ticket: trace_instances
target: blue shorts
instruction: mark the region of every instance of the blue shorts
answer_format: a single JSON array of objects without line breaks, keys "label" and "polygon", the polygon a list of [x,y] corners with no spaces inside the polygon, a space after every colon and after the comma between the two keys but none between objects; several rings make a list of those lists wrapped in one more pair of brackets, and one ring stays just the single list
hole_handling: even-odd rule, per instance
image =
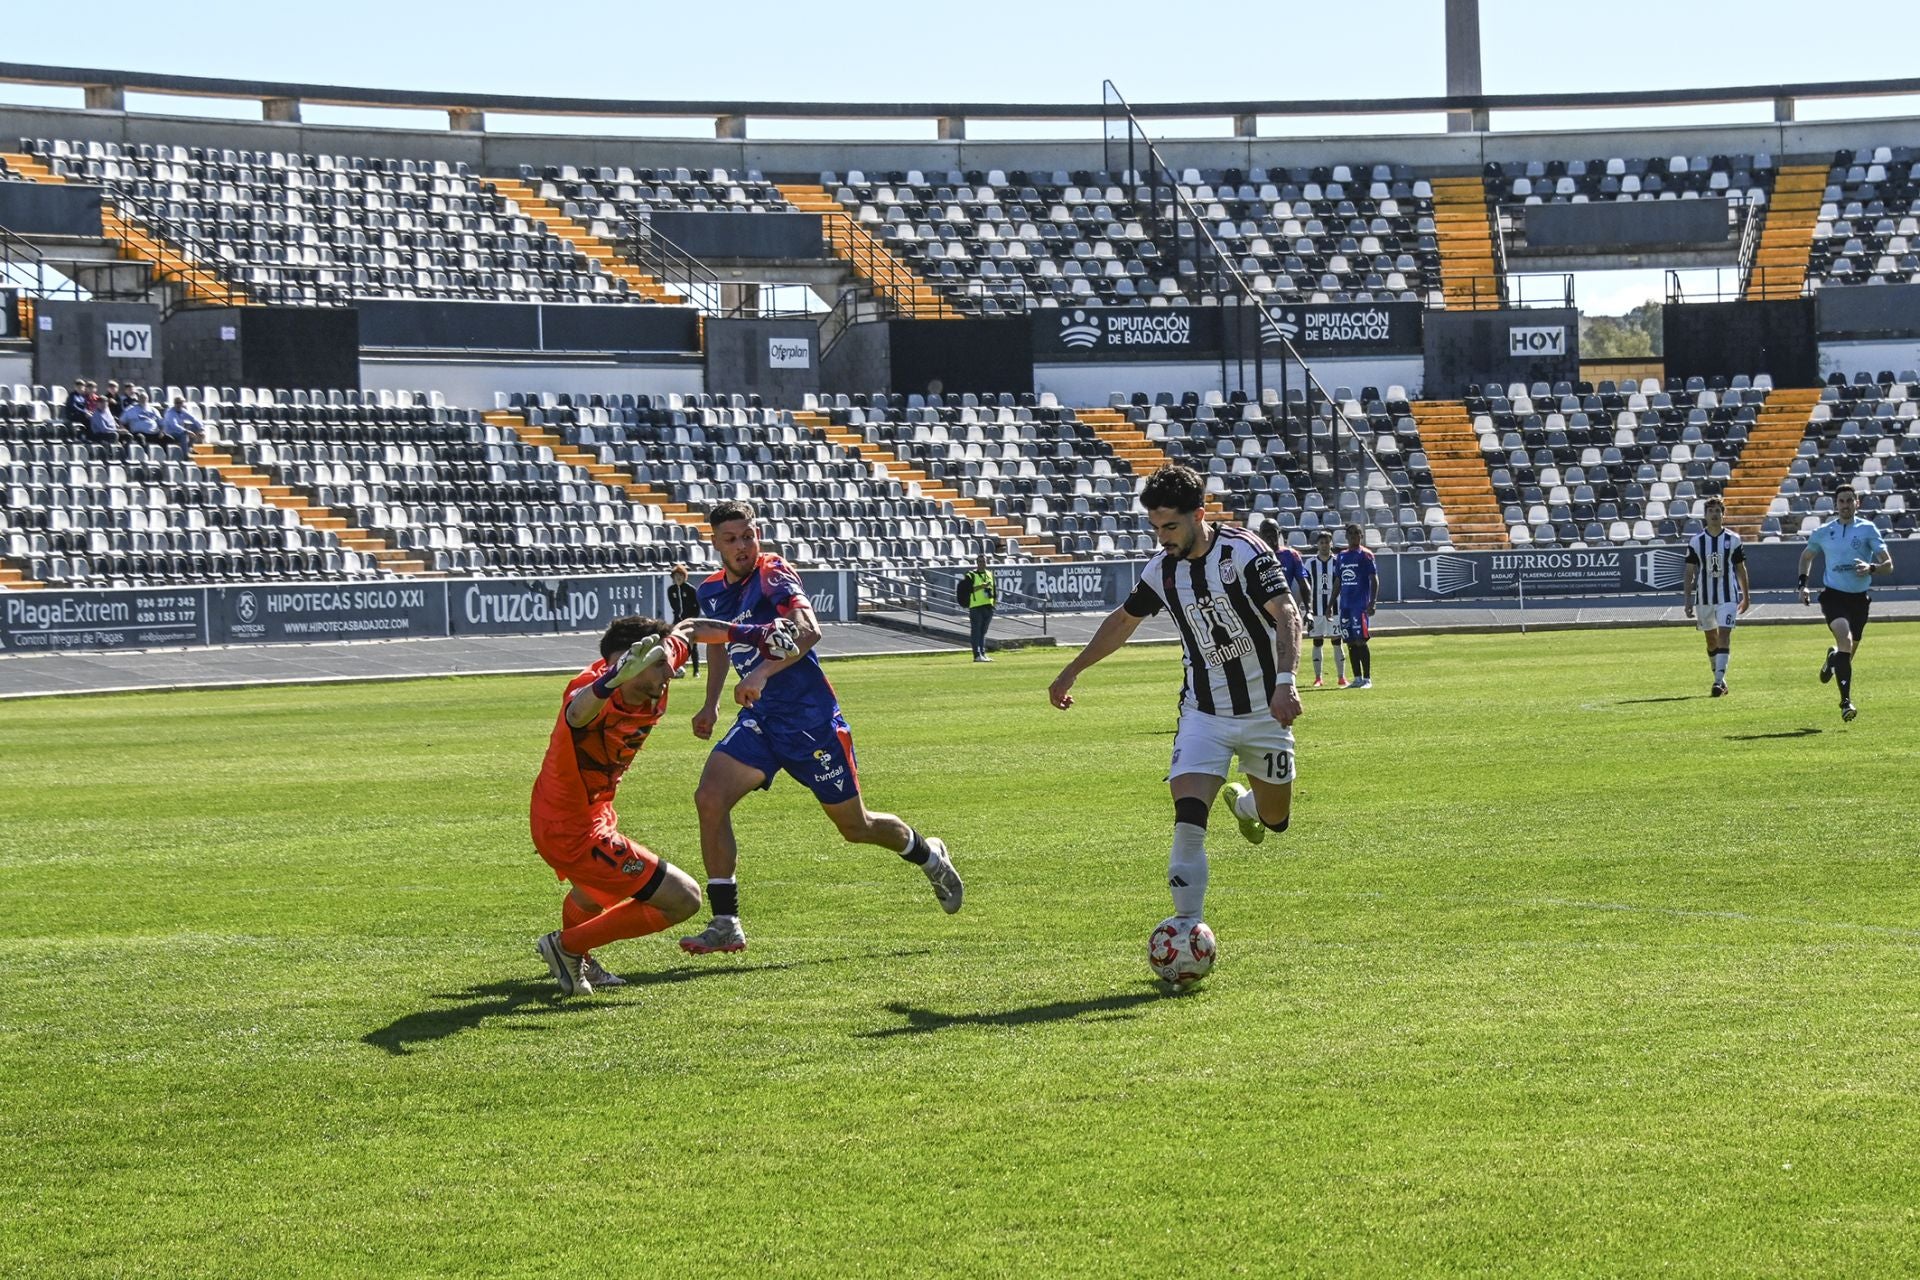
[{"label": "blue shorts", "polygon": [[776,730],[769,728],[751,708],[742,709],[730,730],[713,749],[765,774],[761,789],[769,788],[776,773],[784,771],[808,788],[823,805],[839,803],[859,796],[856,755],[849,727],[839,712],[810,731]]},{"label": "blue shorts", "polygon": [[1357,605],[1352,612],[1348,612],[1343,608],[1339,618],[1340,633],[1343,639],[1349,642],[1369,640],[1370,632],[1370,623],[1364,605]]}]

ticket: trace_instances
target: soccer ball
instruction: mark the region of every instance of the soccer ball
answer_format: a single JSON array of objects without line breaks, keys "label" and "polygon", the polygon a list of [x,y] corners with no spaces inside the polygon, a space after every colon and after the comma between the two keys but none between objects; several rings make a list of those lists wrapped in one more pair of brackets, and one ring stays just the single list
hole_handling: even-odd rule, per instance
[{"label": "soccer ball", "polygon": [[1212,931],[1206,923],[1181,917],[1170,917],[1157,925],[1150,936],[1147,948],[1148,963],[1158,977],[1174,986],[1184,988],[1196,983],[1211,971],[1217,954],[1217,943]]}]

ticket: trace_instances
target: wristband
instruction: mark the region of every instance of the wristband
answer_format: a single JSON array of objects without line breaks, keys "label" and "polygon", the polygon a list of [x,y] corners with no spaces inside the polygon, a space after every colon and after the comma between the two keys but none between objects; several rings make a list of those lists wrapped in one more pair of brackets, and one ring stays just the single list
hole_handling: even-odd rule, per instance
[{"label": "wristband", "polygon": [[592,682],[589,687],[595,696],[604,701],[610,699],[615,687],[611,682],[617,674],[619,669],[617,665],[611,666]]},{"label": "wristband", "polygon": [[1292,672],[1281,672],[1274,677],[1277,685],[1292,686],[1296,684],[1296,675]]}]

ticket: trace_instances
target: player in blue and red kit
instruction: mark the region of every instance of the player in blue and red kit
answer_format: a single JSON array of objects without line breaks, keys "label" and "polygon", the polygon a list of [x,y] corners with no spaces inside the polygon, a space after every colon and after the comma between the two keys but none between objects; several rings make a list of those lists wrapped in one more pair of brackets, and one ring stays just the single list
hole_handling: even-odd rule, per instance
[{"label": "player in blue and red kit", "polygon": [[881,845],[922,868],[944,910],[954,914],[962,905],[963,885],[940,839],[924,837],[896,815],[869,811],[860,792],[852,735],[813,649],[822,634],[798,574],[779,557],[761,552],[754,509],[744,502],[720,502],[708,514],[711,540],[723,568],[696,588],[700,615],[730,624],[729,643],[711,646],[706,702],[693,721],[694,734],[705,741],[713,734],[729,662],[738,676],[733,698],[742,710],[711,753],[695,794],[713,919],[703,932],[680,942],[692,954],[742,951],[746,944],[739,916],[736,874],[738,852],[730,816],[735,805],[751,791],[769,788],[776,773],[784,771],[809,788],[847,842]]},{"label": "player in blue and red kit", "polygon": [[1376,608],[1379,578],[1374,556],[1363,546],[1363,531],[1358,524],[1349,523],[1343,527],[1349,545],[1334,557],[1339,586],[1338,612],[1355,676],[1349,688],[1366,689],[1371,687],[1370,618]]},{"label": "player in blue and red kit", "polygon": [[1278,523],[1269,519],[1259,528],[1257,536],[1268,548],[1281,568],[1289,589],[1293,592],[1304,618],[1310,616],[1306,611],[1309,590],[1308,573],[1305,561],[1301,554],[1287,543]]}]

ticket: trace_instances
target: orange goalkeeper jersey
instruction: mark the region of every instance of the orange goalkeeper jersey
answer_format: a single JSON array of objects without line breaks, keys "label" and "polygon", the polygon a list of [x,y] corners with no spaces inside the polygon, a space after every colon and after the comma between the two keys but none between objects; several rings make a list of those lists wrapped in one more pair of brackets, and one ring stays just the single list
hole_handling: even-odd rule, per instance
[{"label": "orange goalkeeper jersey", "polygon": [[[566,718],[565,707],[576,691],[597,679],[609,665],[601,659],[571,679],[562,695],[560,711],[532,793],[530,817],[535,843],[544,850],[550,844],[571,844],[593,840],[612,832],[618,824],[612,798],[624,774],[667,708],[665,691],[656,703],[637,709],[626,705],[620,690],[603,707],[599,715],[585,727],[574,727]],[[686,660],[687,648],[677,638],[668,637],[669,662],[676,668]]]}]

